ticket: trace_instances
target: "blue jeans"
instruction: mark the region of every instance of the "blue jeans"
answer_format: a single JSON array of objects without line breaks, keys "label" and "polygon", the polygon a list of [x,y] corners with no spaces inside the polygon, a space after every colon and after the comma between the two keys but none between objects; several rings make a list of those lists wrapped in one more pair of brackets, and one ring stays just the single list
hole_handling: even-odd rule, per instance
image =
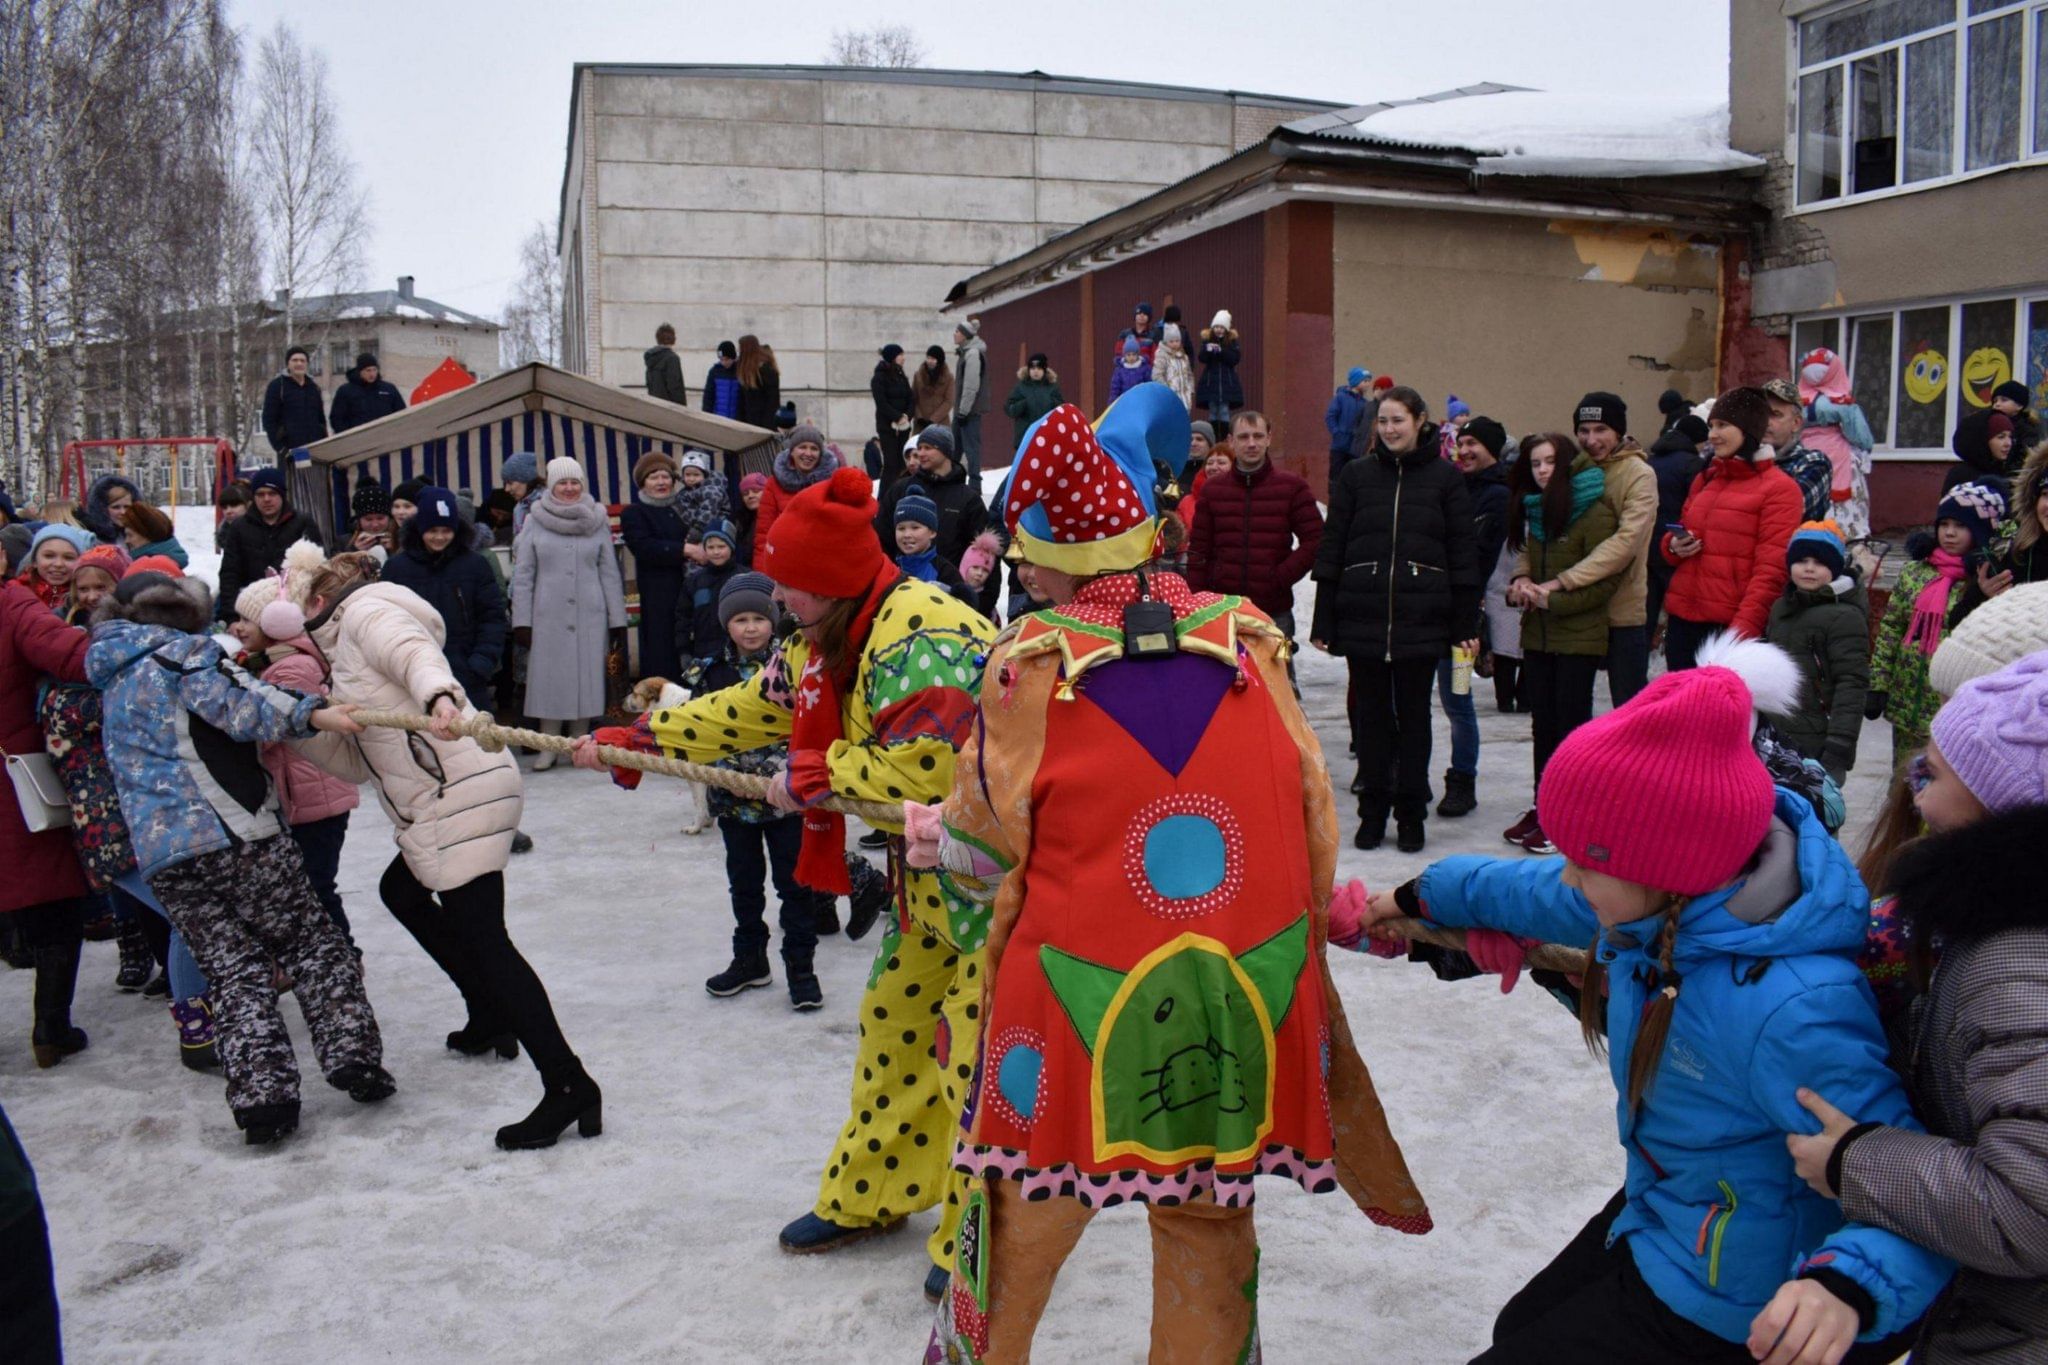
[{"label": "blue jeans", "polygon": [[958,414],[952,428],[955,446],[954,458],[967,467],[972,487],[979,490],[978,480],[981,470],[981,414]]},{"label": "blue jeans", "polygon": [[784,964],[790,975],[812,975],[816,939],[817,894],[799,884],[794,877],[803,833],[803,820],[792,816],[755,824],[728,815],[717,822],[724,841],[728,882],[735,922],[733,952],[736,959],[765,959],[769,934],[764,919],[766,904],[764,879],[772,879],[778,898]]},{"label": "blue jeans", "polygon": [[1452,690],[1453,661],[1448,657],[1439,660],[1437,667],[1437,683],[1439,698],[1451,729],[1451,771],[1476,777],[1480,746],[1480,734],[1473,695],[1469,690],[1461,695]]},{"label": "blue jeans", "polygon": [[337,887],[338,870],[349,821],[349,813],[345,811],[337,815],[292,826],[288,831],[300,849],[307,876],[323,908],[352,948],[356,947]]}]

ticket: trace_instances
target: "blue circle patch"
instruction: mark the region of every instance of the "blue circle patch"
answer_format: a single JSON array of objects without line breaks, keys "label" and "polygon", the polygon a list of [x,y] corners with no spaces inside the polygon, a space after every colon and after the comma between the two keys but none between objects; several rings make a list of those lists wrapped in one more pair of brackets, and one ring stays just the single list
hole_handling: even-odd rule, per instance
[{"label": "blue circle patch", "polygon": [[1029,1046],[1019,1045],[1011,1048],[1002,1056],[997,1068],[998,1088],[1003,1097],[1028,1125],[1034,1119],[1039,1081],[1043,1063],[1041,1051]]},{"label": "blue circle patch", "polygon": [[1174,814],[1158,821],[1144,836],[1143,863],[1146,878],[1159,895],[1171,900],[1187,900],[1207,895],[1223,884],[1228,868],[1226,841],[1217,824],[1202,815]]}]

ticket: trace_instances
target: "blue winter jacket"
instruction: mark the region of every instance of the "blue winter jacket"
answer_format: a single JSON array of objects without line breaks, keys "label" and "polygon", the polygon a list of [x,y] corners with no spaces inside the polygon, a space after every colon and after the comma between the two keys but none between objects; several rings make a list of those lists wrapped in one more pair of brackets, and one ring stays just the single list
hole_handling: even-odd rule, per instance
[{"label": "blue winter jacket", "polygon": [[1367,401],[1348,387],[1338,387],[1326,408],[1325,422],[1329,443],[1328,449],[1334,454],[1341,453],[1348,457],[1356,436],[1359,424],[1367,410]]},{"label": "blue winter jacket", "polygon": [[272,837],[287,830],[277,796],[258,756],[257,743],[310,736],[310,716],[326,702],[267,683],[236,664],[212,639],[163,626],[116,620],[96,626],[85,660],[88,680],[104,694],[104,746],[143,877],[204,854]]},{"label": "blue winter jacket", "polygon": [[[1673,963],[1682,978],[1661,1066],[1637,1114],[1625,1101],[1629,1060],[1651,985],[1660,917],[1605,930],[1596,949],[1608,968],[1610,1069],[1618,1090],[1617,1119],[1627,1160],[1626,1205],[1609,1229],[1609,1243],[1624,1237],[1644,1279],[1668,1307],[1731,1343],[1745,1341],[1754,1317],[1786,1281],[1810,1270],[1839,1272],[1871,1297],[1864,1341],[1897,1332],[1921,1316],[1952,1275],[1953,1262],[1882,1229],[1844,1221],[1836,1203],[1814,1194],[1794,1172],[1784,1135],[1820,1128],[1794,1093],[1807,1086],[1855,1119],[1922,1131],[1888,1057],[1874,999],[1856,963],[1866,935],[1868,896],[1850,860],[1800,796],[1780,789],[1772,829],[1758,865],[1730,886],[1694,899],[1682,910]],[[1560,881],[1565,859],[1515,860],[1460,855],[1431,865],[1417,887],[1430,920],[1449,927],[1486,927],[1566,945],[1592,943],[1600,925],[1583,897]]]}]

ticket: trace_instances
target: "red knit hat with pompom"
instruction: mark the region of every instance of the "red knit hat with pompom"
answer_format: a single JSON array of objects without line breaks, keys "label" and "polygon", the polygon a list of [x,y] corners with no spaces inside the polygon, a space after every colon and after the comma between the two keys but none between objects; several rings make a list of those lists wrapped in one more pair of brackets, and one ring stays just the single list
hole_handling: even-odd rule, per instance
[{"label": "red knit hat with pompom", "polygon": [[825,597],[846,598],[862,597],[888,562],[873,526],[878,507],[865,472],[842,466],[828,480],[804,488],[781,511],[772,524],[760,561],[755,567],[784,586]]},{"label": "red knit hat with pompom", "polygon": [[1705,666],[1661,676],[1625,705],[1577,728],[1561,743],[1544,771],[1538,795],[1538,820],[1544,834],[1572,863],[1628,881],[1683,895],[1701,895],[1728,883],[1748,864],[1768,832],[1775,801],[1772,779],[1753,748],[1753,695],[1743,677],[1728,667]]}]

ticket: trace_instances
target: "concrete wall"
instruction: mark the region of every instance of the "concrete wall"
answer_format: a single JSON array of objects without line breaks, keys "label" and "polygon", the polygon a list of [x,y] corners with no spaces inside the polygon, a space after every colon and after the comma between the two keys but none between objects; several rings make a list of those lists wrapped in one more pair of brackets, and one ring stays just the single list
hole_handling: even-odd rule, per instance
[{"label": "concrete wall", "polygon": [[1324,392],[1332,392],[1347,368],[1359,364],[1419,390],[1439,418],[1451,392],[1513,433],[1570,428],[1574,403],[1588,389],[1616,391],[1630,406],[1631,428],[1647,446],[1661,424],[1655,401],[1664,388],[1676,388],[1697,401],[1714,388],[1718,250],[1634,228],[1506,216],[1339,206],[1333,227],[1333,345]]},{"label": "concrete wall", "polygon": [[778,354],[786,395],[852,454],[874,430],[867,385],[880,344],[897,342],[915,359],[933,341],[950,345],[951,322],[937,311],[956,281],[1221,159],[1277,122],[1319,108],[1193,92],[1152,94],[1038,78],[928,74],[893,80],[873,73],[586,69],[570,157],[566,222],[582,222],[584,354],[580,368],[612,384],[644,383],[643,353],[660,322],[674,324],[693,398],[718,341],[753,331]]}]

